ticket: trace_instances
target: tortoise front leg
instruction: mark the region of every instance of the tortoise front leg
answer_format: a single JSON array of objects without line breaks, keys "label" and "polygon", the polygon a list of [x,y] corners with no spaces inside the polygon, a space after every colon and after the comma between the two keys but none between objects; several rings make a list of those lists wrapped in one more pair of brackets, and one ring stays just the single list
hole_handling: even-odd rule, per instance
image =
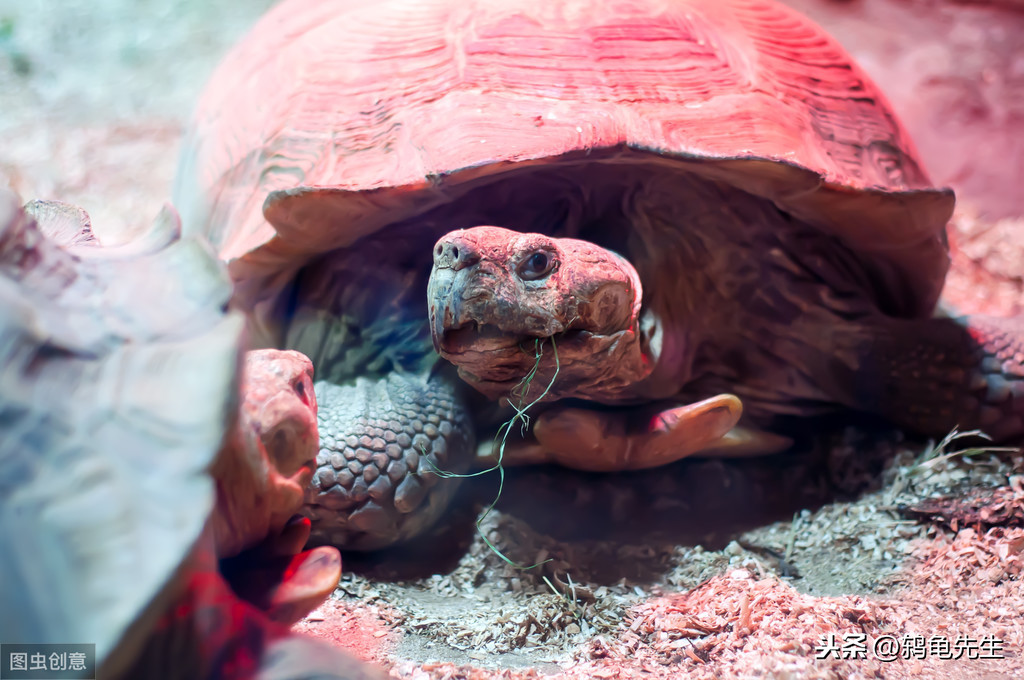
[{"label": "tortoise front leg", "polygon": [[[742,411],[739,399],[733,395],[723,394],[698,402],[680,406],[650,405],[635,407],[623,407],[608,411],[574,406],[555,405],[538,415],[528,439],[520,439],[513,429],[502,452],[502,463],[508,465],[552,463],[579,470],[610,472],[658,467],[692,455],[745,455],[769,453],[785,449],[791,442],[786,438],[737,426]],[[488,444],[479,451],[479,463],[496,464],[499,447]]]},{"label": "tortoise front leg", "polygon": [[320,447],[316,469],[303,512],[313,521],[311,543],[332,545],[349,549],[372,550],[405,540],[424,531],[436,521],[453,496],[458,479],[441,479],[435,471],[466,472],[473,458],[475,439],[469,415],[451,378],[442,373],[429,378],[392,373],[378,380],[359,377],[352,386],[318,382],[315,387],[319,408]]}]

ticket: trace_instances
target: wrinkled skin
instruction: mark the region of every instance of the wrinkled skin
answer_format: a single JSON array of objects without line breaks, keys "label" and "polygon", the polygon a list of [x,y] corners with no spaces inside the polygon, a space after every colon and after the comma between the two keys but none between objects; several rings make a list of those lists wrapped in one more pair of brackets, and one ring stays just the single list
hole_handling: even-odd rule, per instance
[{"label": "wrinkled skin", "polygon": [[[692,403],[660,402],[651,391],[664,388],[664,381],[648,382],[657,367],[662,344],[662,330],[654,313],[641,307],[643,291],[637,270],[621,255],[586,241],[484,226],[449,233],[434,246],[434,264],[428,286],[428,304],[433,344],[442,357],[458,366],[460,377],[491,399],[518,397],[521,403],[576,398],[604,404],[641,404],[612,413],[557,404],[538,415],[532,430],[533,439],[518,443],[509,450],[509,463],[554,462],[583,470],[612,471],[654,467],[714,446],[735,447],[735,442],[722,439],[737,425],[742,412],[740,400],[726,393]],[[520,381],[535,368],[544,387],[529,393]],[[755,441],[755,449],[770,449],[780,441]]]},{"label": "wrinkled skin", "polygon": [[312,385],[313,367],[308,358],[295,351],[261,350],[247,353],[244,362],[239,420],[229,444],[211,470],[218,487],[217,507],[213,519],[218,556],[230,557],[283,530],[286,524],[301,508],[305,491],[312,478],[318,442],[316,418],[317,404]]},{"label": "wrinkled skin", "polygon": [[237,424],[211,471],[217,485],[217,503],[210,522],[217,558],[223,560],[221,568],[235,592],[267,613],[271,619],[290,625],[318,606],[332,592],[340,576],[341,560],[336,549],[322,547],[302,553],[310,533],[310,522],[298,516],[313,473],[318,442],[316,397],[312,386],[313,368],[308,358],[296,351],[256,350],[245,354],[240,388],[241,398]]},{"label": "wrinkled skin", "polygon": [[547,396],[548,400],[577,396],[609,404],[634,398],[629,389],[649,375],[657,361],[657,344],[652,344],[654,324],[639,317],[642,289],[636,270],[623,258],[591,243],[574,239],[556,239],[540,234],[525,234],[498,227],[485,226],[451,233],[435,245],[434,266],[428,289],[429,313],[434,344],[440,355],[458,366],[460,375],[491,399],[503,398],[530,370],[535,362],[535,340],[558,336],[559,378]]}]

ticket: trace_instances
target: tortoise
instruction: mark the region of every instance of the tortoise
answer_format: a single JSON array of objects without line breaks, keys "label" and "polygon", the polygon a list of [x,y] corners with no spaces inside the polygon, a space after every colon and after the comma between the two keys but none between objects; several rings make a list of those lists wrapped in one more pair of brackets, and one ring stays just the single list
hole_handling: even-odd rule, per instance
[{"label": "tortoise", "polygon": [[245,313],[257,344],[301,351],[317,366],[320,448],[305,511],[313,523],[312,541],[354,549],[375,549],[419,535],[441,515],[455,486],[438,471],[461,472],[494,455],[491,436],[519,399],[535,400],[531,431],[510,437],[503,455],[508,463],[545,461],[609,472],[657,466],[691,454],[730,455],[784,450],[790,441],[779,425],[802,417],[850,409],[878,414],[911,431],[938,436],[955,427],[978,428],[1003,441],[1023,431],[1021,320],[942,316],[937,307],[949,261],[945,228],[956,202],[952,190],[934,187],[885,97],[837,42],[802,15],[772,0],[434,0],[422,1],[286,0],[269,12],[225,59],[206,88],[185,141],[174,194],[188,231],[208,235],[235,281],[234,305]]},{"label": "tortoise", "polygon": [[0,637],[10,643],[94,642],[99,677],[306,677],[381,678],[349,657],[286,630],[333,592],[340,574],[340,554],[331,547],[302,552],[310,525],[296,516],[312,474],[317,442],[310,362],[297,353],[266,349],[241,356],[243,323],[237,313],[225,313],[231,283],[209,247],[194,238],[181,238],[176,214],[167,209],[150,229],[133,232],[119,245],[100,245],[83,210],[54,201],[33,201],[22,210],[12,192],[0,191],[0,415],[0,534],[5,548],[0,559]]}]

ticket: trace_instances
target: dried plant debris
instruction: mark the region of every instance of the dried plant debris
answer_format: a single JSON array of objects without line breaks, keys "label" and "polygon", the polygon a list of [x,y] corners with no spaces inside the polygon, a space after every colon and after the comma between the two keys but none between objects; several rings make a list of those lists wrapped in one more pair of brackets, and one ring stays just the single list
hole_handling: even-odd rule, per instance
[{"label": "dried plant debris", "polygon": [[[995,586],[1008,582],[1016,582],[1018,594],[1024,596],[1021,580],[1024,563],[1024,529],[1018,528],[1005,529],[994,528],[982,533],[968,527],[952,536],[937,534],[932,540],[919,542],[913,551],[914,563],[913,576],[906,579],[908,583],[926,583],[939,590],[954,594],[964,590],[972,590],[989,585]],[[991,612],[995,615],[1010,613],[1004,609]],[[1015,610],[1014,614],[1018,619],[1022,610]]]},{"label": "dried plant debris", "polygon": [[[470,659],[483,662],[496,655],[531,649],[530,661],[557,657],[594,635],[613,630],[625,609],[643,596],[626,583],[597,585],[587,581],[585,571],[571,568],[577,546],[557,544],[516,519],[493,511],[480,526],[485,535],[477,536],[455,569],[446,575],[437,574],[415,581],[383,582],[352,574],[344,576],[340,588],[346,595],[373,603],[383,603],[402,613],[407,649],[427,660],[449,659],[455,651]],[[488,541],[516,562],[544,564],[528,571],[514,567],[489,548]],[[629,559],[629,549],[619,550],[618,559]],[[499,665],[508,659],[495,660]]]},{"label": "dried plant debris", "polygon": [[942,524],[955,532],[964,527],[972,527],[983,530],[995,527],[1024,526],[1024,477],[1014,476],[1009,485],[1004,487],[975,489],[961,495],[927,499],[913,505],[898,507],[900,514],[911,519]]},{"label": "dried plant debris", "polygon": [[[448,572],[398,581],[346,573],[336,596],[348,609],[371,608],[384,628],[375,633],[391,643],[381,656],[394,678],[434,679],[635,678],[699,678],[1024,677],[1022,559],[1024,528],[961,529],[958,533],[905,518],[897,509],[974,489],[979,496],[998,497],[1019,486],[1024,464],[1020,453],[996,452],[950,455],[957,439],[924,447],[886,435],[874,440],[854,430],[840,436],[830,461],[830,475],[841,475],[844,458],[853,464],[851,475],[876,476],[875,490],[857,499],[799,511],[791,519],[739,532],[720,549],[670,541],[558,540],[508,512],[494,511],[480,524],[485,537],[476,536]],[[945,659],[942,643],[952,651],[960,638],[960,654],[979,655],[982,636],[991,648],[998,640],[1000,658]],[[907,645],[908,656],[886,661],[871,648],[880,637]],[[487,546],[488,540],[518,564],[545,562],[534,570],[520,570],[508,564]],[[839,651],[859,649],[861,637],[868,650],[864,657],[824,654],[831,639]],[[875,461],[879,470],[868,470],[852,455],[858,450]]]},{"label": "dried plant debris", "polygon": [[[592,641],[589,657],[566,669],[568,677],[748,678],[753,677],[813,678],[916,677],[1018,677],[1022,669],[1019,657],[1021,632],[1011,617],[998,614],[990,617],[983,606],[963,607],[956,619],[922,601],[911,588],[883,600],[859,596],[817,597],[801,593],[776,577],[759,578],[748,570],[732,570],[686,593],[654,598],[634,608],[626,617],[623,631],[615,638]],[[1006,581],[998,596],[1021,602],[1019,582]],[[602,669],[621,669],[621,675],[602,674]],[[996,598],[994,592],[980,597]]]},{"label": "dried plant debris", "polygon": [[1024,674],[1021,652],[1024,623],[1019,615],[1024,599],[1020,575],[1024,530],[993,530],[983,535],[966,529],[953,537],[914,542],[910,565],[887,598],[859,596],[817,597],[799,592],[783,579],[770,575],[762,577],[747,569],[735,569],[716,576],[687,592],[651,598],[629,611],[617,636],[592,640],[588,656],[565,668],[564,677],[811,678],[1016,678]]},{"label": "dried plant debris", "polygon": [[746,656],[752,669],[757,667],[756,659],[781,653],[791,658],[786,664],[792,669],[815,670],[815,652],[825,634],[867,634],[879,632],[889,622],[875,604],[862,598],[818,598],[800,593],[774,577],[760,578],[748,571],[740,569],[717,576],[689,592],[650,600],[635,608],[626,620],[629,629],[616,642],[595,644],[592,651],[598,657],[633,656],[652,665],[701,667],[725,660],[742,663]]}]

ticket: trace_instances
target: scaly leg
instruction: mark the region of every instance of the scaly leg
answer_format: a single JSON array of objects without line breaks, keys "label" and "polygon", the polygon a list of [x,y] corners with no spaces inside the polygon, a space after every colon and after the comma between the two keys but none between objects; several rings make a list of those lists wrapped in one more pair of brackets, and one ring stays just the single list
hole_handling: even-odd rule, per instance
[{"label": "scaly leg", "polygon": [[474,435],[469,415],[450,380],[441,374],[430,379],[392,374],[380,380],[358,379],[354,385],[340,386],[318,381],[315,386],[319,409],[320,450],[317,456],[317,467],[304,512],[313,522],[311,542],[353,549],[370,550],[396,543],[423,532],[438,518],[453,496],[458,479],[441,479],[435,471],[465,472],[473,460]]},{"label": "scaly leg", "polygon": [[1002,318],[981,316],[913,321],[883,321],[876,327],[867,327],[856,343],[858,364],[851,378],[851,405],[879,414],[902,426],[930,436],[942,437],[955,427],[961,430],[980,430],[997,441],[1015,440],[1024,435],[1024,318]]}]

